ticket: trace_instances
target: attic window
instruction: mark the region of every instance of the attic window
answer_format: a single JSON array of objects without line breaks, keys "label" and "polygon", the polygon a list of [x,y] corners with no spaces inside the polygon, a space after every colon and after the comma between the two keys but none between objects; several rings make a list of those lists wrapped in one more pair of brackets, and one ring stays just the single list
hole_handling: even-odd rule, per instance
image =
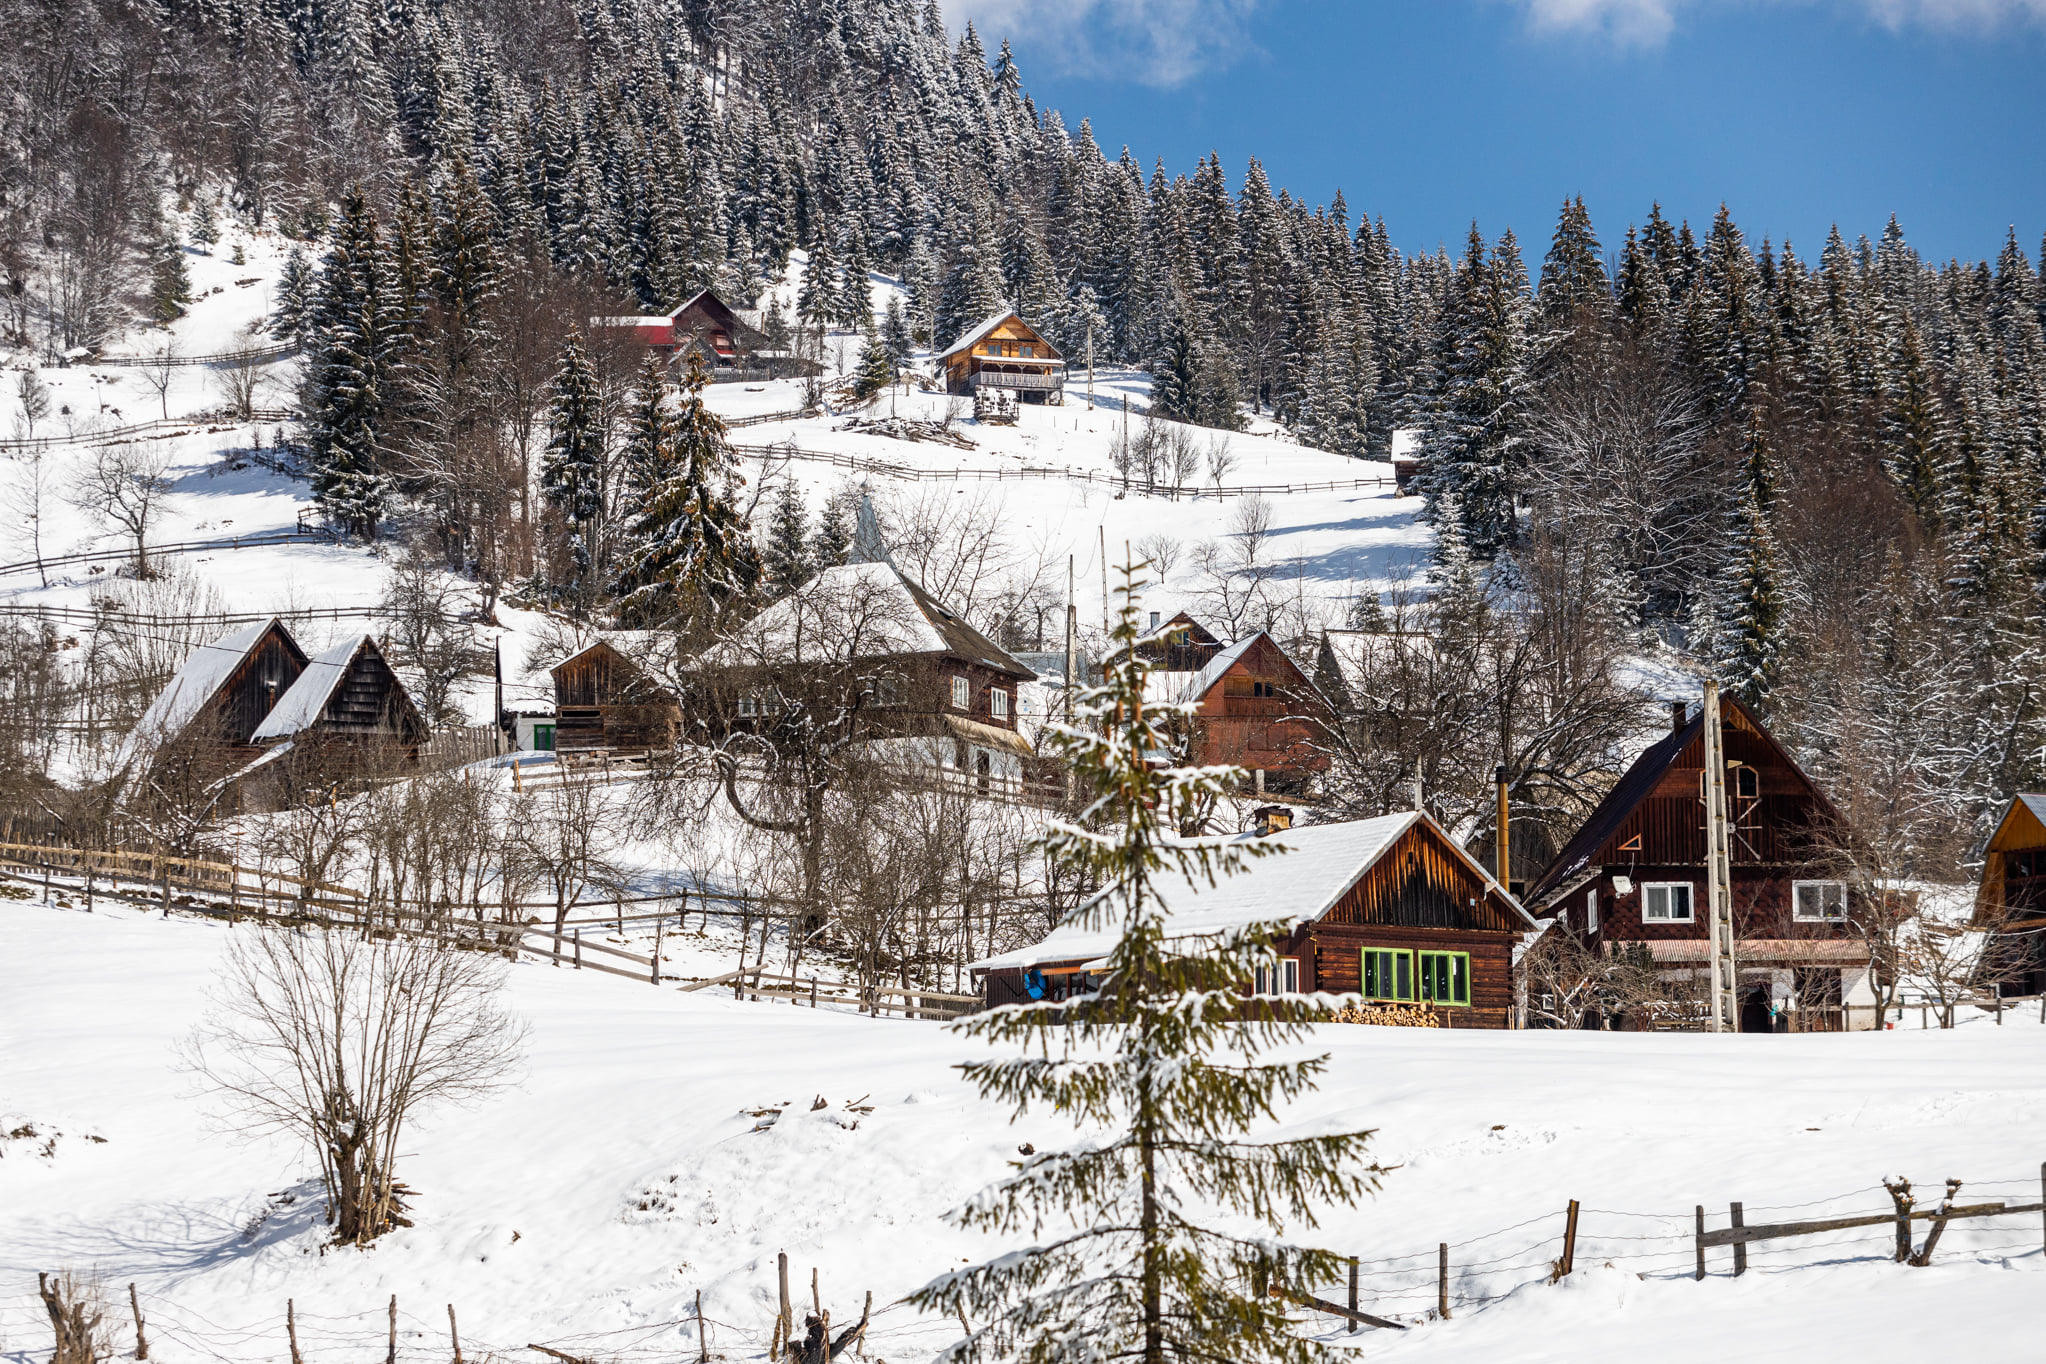
[{"label": "attic window", "polygon": [[1009,714],[1009,693],[1004,690],[998,688],[990,690],[989,696],[991,716],[996,719],[1007,719]]},{"label": "attic window", "polygon": [[1735,796],[1740,799],[1755,799],[1758,795],[1758,774],[1755,768],[1744,766],[1733,769]]},{"label": "attic window", "polygon": [[968,709],[970,702],[970,683],[964,675],[953,675],[950,680],[952,708],[962,710]]}]

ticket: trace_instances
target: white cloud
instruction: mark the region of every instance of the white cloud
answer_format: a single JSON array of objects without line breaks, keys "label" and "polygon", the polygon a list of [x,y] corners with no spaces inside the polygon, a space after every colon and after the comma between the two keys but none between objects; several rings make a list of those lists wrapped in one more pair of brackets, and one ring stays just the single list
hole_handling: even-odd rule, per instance
[{"label": "white cloud", "polygon": [[1253,49],[1247,22],[1261,0],[941,0],[949,24],[956,31],[972,19],[991,53],[1005,34],[1032,60],[1049,59],[1061,73],[1091,76],[1117,76],[1160,87],[1173,88],[1205,70],[1228,65]]},{"label": "white cloud", "polygon": [[[1515,0],[1536,30],[1594,33],[1626,46],[1654,46],[1666,41],[1682,12],[1738,3],[1749,9],[1765,3],[1809,3],[1813,0]],[[1940,29],[1987,29],[2009,20],[2046,21],[2046,0],[1832,0],[1842,6],[1860,10],[1892,30],[1913,26]]]}]

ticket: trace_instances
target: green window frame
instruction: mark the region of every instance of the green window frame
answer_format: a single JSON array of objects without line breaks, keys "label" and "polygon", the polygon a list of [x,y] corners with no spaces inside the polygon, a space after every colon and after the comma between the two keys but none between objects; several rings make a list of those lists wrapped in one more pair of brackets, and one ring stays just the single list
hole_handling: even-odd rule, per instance
[{"label": "green window frame", "polygon": [[1362,994],[1368,999],[1395,1001],[1411,1001],[1415,999],[1412,953],[1407,950],[1364,948],[1362,952]]},{"label": "green window frame", "polygon": [[1469,1007],[1471,1003],[1471,954],[1461,952],[1423,951],[1418,953],[1421,999],[1434,1004],[1457,1007]]}]

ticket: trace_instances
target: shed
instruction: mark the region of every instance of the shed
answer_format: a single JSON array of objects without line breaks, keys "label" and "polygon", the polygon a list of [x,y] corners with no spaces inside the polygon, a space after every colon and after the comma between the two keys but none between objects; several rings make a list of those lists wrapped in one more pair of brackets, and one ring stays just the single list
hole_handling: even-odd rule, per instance
[{"label": "shed", "polygon": [[218,747],[223,768],[256,755],[251,746],[258,729],[282,695],[288,691],[308,665],[306,655],[280,619],[274,617],[194,649],[146,711],[123,744],[118,765],[125,768],[145,760],[157,749],[205,726],[204,742]]},{"label": "shed", "polygon": [[1063,356],[1013,309],[1007,309],[970,328],[935,358],[945,374],[947,392],[970,396],[984,387],[1012,391],[1020,398],[1049,404],[1062,401],[1064,362]]},{"label": "shed", "polygon": [[594,642],[550,668],[555,691],[554,747],[563,752],[603,749],[622,752],[638,752],[670,746],[682,714],[675,696],[608,638]]},{"label": "shed", "polygon": [[1994,935],[1985,957],[1999,963],[1997,987],[2004,995],[2046,994],[2046,794],[2022,793],[2012,799],[1985,848],[1983,870],[1976,901],[1975,923]]},{"label": "shed", "polygon": [[301,746],[314,737],[345,743],[355,748],[380,747],[408,762],[416,762],[428,726],[373,638],[365,633],[347,638],[312,660],[251,736],[257,744],[297,741]]},{"label": "shed", "polygon": [[[1285,850],[1250,862],[1238,874],[1216,882],[1168,876],[1160,887],[1170,937],[1194,950],[1203,938],[1263,922],[1288,926],[1273,944],[1278,961],[1268,977],[1244,985],[1260,993],[1325,992],[1362,995],[1368,1002],[1425,1004],[1452,1027],[1512,1027],[1513,951],[1538,926],[1513,898],[1426,813],[1410,812],[1239,837]],[[1083,907],[1036,945],[978,961],[973,969],[986,977],[989,1005],[1023,1002],[1023,973],[1034,966],[1062,991],[1088,988],[1117,938],[1114,927],[1085,927]]]}]

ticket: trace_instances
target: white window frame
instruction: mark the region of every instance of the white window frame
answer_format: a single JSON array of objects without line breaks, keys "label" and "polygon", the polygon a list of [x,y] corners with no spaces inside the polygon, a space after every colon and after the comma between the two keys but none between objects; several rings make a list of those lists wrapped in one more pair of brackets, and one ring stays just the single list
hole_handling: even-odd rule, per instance
[{"label": "white window frame", "polygon": [[1292,957],[1279,957],[1274,965],[1261,965],[1255,968],[1253,994],[1262,996],[1300,993],[1300,960]]},{"label": "white window frame", "polygon": [[971,692],[968,678],[963,675],[952,675],[950,680],[951,686],[951,704],[954,709],[964,710],[969,709]]},{"label": "white window frame", "polygon": [[989,694],[991,717],[997,719],[1006,719],[1009,715],[1009,693],[1005,690],[998,688],[991,688]]},{"label": "white window frame", "polygon": [[[1844,923],[1847,919],[1848,888],[1846,883],[1838,880],[1795,880],[1792,887],[1792,906],[1793,920],[1797,922],[1824,923]],[[1830,915],[1822,912],[1817,915],[1807,915],[1801,910],[1801,892],[1805,887],[1826,888],[1836,888],[1839,893],[1839,914]]]},{"label": "white window frame", "polygon": [[[1645,882],[1640,886],[1641,898],[1641,917],[1643,923],[1696,923],[1696,894],[1694,882]],[[1659,916],[1651,915],[1649,908],[1650,893],[1658,890],[1667,891],[1680,887],[1685,890],[1686,911],[1681,918],[1669,913]],[[1670,897],[1665,896],[1666,907]]]},{"label": "white window frame", "polygon": [[738,698],[738,715],[742,718],[753,718],[758,716],[760,712],[758,696],[750,692],[741,694]]},{"label": "white window frame", "polygon": [[1587,891],[1586,902],[1586,923],[1585,930],[1588,934],[1597,932],[1599,924],[1599,901],[1597,888],[1595,886]]}]

